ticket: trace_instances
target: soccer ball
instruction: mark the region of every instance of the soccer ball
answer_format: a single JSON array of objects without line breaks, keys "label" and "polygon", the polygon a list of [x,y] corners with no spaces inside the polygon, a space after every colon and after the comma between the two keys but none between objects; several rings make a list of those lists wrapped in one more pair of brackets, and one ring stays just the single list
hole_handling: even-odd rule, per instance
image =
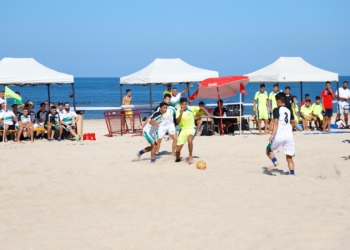
[{"label": "soccer ball", "polygon": [[197,169],[201,170],[205,170],[206,168],[206,162],[202,160],[201,160],[197,162],[196,165]]}]

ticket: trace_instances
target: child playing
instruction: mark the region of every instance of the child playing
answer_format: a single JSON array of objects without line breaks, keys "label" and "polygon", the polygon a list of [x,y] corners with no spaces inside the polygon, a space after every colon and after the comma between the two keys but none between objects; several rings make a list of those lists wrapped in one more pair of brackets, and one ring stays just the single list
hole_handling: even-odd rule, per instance
[{"label": "child playing", "polygon": [[279,148],[282,146],[286,155],[286,158],[291,175],[295,176],[294,169],[294,163],[292,158],[295,153],[294,141],[293,137],[291,121],[291,111],[285,107],[286,97],[285,93],[278,93],[276,96],[277,105],[278,107],[273,110],[274,128],[271,136],[269,139],[269,143],[267,147],[266,152],[267,155],[274,165],[268,168],[269,172],[270,171],[279,164],[274,154],[279,152]]},{"label": "child playing", "polygon": [[162,120],[163,116],[166,112],[168,107],[168,103],[162,102],[159,107],[159,111],[156,111],[151,115],[146,124],[143,128],[143,134],[146,139],[151,145],[141,150],[137,153],[137,156],[136,161],[138,161],[143,154],[147,152],[151,152],[151,163],[155,163],[155,156],[157,148],[157,136],[158,128]]}]

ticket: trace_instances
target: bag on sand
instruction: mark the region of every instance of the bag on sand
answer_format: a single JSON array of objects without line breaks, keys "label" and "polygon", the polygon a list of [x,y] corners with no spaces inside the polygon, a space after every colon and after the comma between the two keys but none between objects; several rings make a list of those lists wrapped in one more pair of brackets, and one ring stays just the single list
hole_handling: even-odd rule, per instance
[{"label": "bag on sand", "polygon": [[335,124],[339,127],[337,128],[345,128],[346,126],[345,122],[341,119],[337,119],[339,120],[336,120]]},{"label": "bag on sand", "polygon": [[213,131],[212,131],[211,127],[206,124],[202,126],[202,131],[201,136],[210,136],[214,135]]}]

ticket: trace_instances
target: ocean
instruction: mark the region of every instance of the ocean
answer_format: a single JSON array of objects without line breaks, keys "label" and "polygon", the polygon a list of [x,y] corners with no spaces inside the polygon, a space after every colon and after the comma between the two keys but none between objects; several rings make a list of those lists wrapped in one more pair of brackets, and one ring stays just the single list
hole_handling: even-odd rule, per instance
[{"label": "ocean", "polygon": [[[120,106],[120,91],[119,78],[89,77],[75,77],[75,87],[76,103],[77,107],[116,107]],[[40,103],[48,99],[47,90],[47,86],[26,86],[22,87],[10,86],[13,91],[20,91],[23,101],[31,100],[34,104],[34,111],[38,111]],[[133,85],[124,85],[122,94],[124,97],[126,89],[130,89],[132,93],[133,103],[137,107],[149,107],[149,86]],[[73,107],[73,99],[68,96],[72,93],[71,84],[65,84],[59,85],[55,84],[50,86],[51,101],[55,103],[60,102],[69,102]],[[310,94],[312,100],[324,90],[325,82],[320,83],[303,83],[303,97],[306,93]],[[152,85],[152,96],[155,108],[158,103],[162,101],[162,94],[166,87],[162,85]],[[249,83],[246,87],[248,94],[244,96],[244,102],[252,103],[255,94],[259,89],[259,84],[253,83]],[[286,84],[282,83],[279,88],[284,91],[285,86],[290,86],[292,94],[297,96],[300,103],[300,83],[292,83]],[[104,111],[85,111],[84,115],[84,119],[104,119],[103,115]],[[239,102],[239,95],[233,97],[222,99],[226,102]],[[217,99],[203,99],[193,102],[194,105],[201,101],[208,103],[215,103]],[[339,76],[339,88],[343,81],[350,81],[350,76]],[[273,88],[273,83],[266,83],[266,91],[271,92]],[[252,114],[252,107],[246,107],[243,114]],[[177,84],[176,87],[180,91],[187,87],[185,84]],[[190,91],[191,95],[197,89],[198,84],[194,84]],[[332,83],[332,89],[336,91],[336,83]],[[12,103],[11,99],[8,103]],[[186,92],[185,96],[188,96]]]}]

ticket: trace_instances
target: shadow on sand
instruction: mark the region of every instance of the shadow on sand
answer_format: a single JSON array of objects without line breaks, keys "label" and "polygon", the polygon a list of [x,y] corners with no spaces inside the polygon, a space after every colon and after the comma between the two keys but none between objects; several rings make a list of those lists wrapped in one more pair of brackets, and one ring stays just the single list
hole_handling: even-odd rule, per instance
[{"label": "shadow on sand", "polygon": [[268,168],[266,167],[261,168],[263,169],[263,174],[274,176],[276,176],[276,174],[285,175],[289,175],[289,174],[288,170],[287,172],[282,171],[284,170],[280,170],[276,168],[272,169],[274,170],[268,171]]}]

